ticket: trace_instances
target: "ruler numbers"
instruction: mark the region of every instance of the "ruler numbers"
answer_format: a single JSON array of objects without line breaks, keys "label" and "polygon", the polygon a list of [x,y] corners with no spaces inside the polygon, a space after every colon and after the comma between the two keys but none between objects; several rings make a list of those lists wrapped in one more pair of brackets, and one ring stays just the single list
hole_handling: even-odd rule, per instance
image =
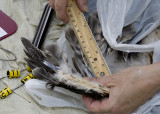
[{"label": "ruler numbers", "polygon": [[74,31],[76,35],[83,52],[88,62],[90,67],[91,67],[92,71],[96,77],[107,76],[111,75],[108,67],[101,53],[93,35],[83,15],[78,8],[75,2],[75,0],[69,0],[68,3],[67,11],[69,18],[70,22],[72,25]]}]

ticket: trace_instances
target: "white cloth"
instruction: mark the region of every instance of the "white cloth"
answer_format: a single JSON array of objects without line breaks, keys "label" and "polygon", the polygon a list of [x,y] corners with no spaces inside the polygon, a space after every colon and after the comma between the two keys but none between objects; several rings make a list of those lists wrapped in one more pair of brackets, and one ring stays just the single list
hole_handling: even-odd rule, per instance
[{"label": "white cloth", "polygon": [[[100,0],[102,1],[97,1],[97,9],[100,21],[102,26],[103,34],[107,41],[111,47],[117,50],[120,50],[128,52],[149,52],[154,50],[154,43],[146,45],[136,45],[137,42],[144,38],[149,34],[156,28],[160,25],[160,14],[159,16],[160,10],[160,1],[158,0]],[[122,33],[122,31],[123,27],[128,25],[132,23],[134,23],[135,29],[136,27],[136,33],[134,37],[133,35],[132,41],[129,43],[131,44],[118,44],[116,41],[116,40]]]}]

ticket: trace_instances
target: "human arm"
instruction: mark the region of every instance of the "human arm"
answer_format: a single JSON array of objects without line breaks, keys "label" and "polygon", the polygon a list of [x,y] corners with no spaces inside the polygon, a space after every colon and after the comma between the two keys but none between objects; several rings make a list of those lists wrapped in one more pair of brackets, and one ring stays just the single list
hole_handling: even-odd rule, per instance
[{"label": "human arm", "polygon": [[[68,23],[69,19],[68,18],[66,9],[68,0],[49,0],[49,3],[52,8],[55,9],[57,18],[58,18],[63,21],[63,22]],[[77,4],[77,5],[80,9],[82,12],[87,12],[88,10],[87,4],[87,0],[75,0]]]},{"label": "human arm", "polygon": [[132,112],[137,109],[137,108],[143,104],[160,90],[160,63],[159,63],[151,65],[138,67],[134,67],[126,69],[118,73],[108,77],[103,77],[96,80],[97,81],[105,86],[110,88],[110,95],[108,99],[98,100],[93,99],[89,97],[83,96],[83,99],[85,104],[89,111],[94,112],[107,112],[113,114],[128,114]]}]

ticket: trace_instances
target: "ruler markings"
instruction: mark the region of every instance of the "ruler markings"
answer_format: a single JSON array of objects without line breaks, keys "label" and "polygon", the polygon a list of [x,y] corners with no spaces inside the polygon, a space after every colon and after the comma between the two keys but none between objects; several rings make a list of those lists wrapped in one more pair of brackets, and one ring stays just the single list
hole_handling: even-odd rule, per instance
[{"label": "ruler markings", "polygon": [[69,16],[70,24],[71,22],[74,31],[76,35],[81,47],[84,54],[90,66],[92,71],[95,75],[97,77],[104,76],[108,76],[110,75],[110,71],[101,53],[93,35],[83,15],[78,8],[75,2],[75,0],[69,0],[68,3],[67,12]]}]

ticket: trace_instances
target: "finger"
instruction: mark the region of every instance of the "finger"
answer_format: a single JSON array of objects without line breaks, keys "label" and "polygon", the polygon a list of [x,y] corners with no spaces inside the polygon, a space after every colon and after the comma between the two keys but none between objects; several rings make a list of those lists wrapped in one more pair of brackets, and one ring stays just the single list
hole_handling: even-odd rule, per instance
[{"label": "finger", "polygon": [[85,104],[87,108],[90,112],[102,112],[100,113],[105,112],[110,112],[111,108],[109,105],[110,103],[109,104],[109,99],[103,99],[102,101],[100,100],[96,100],[90,97],[84,96],[82,97]]},{"label": "finger", "polygon": [[103,113],[105,112],[110,113],[112,109],[113,105],[112,107],[112,102],[109,97],[107,100],[107,98],[103,100],[102,99],[99,111]]},{"label": "finger", "polygon": [[56,13],[57,18],[58,18],[63,21],[63,22],[68,23],[69,20],[68,17],[66,9],[67,7],[67,1],[69,0],[55,0],[55,5],[54,5]]},{"label": "finger", "polygon": [[87,105],[91,105],[89,104],[95,100],[96,99],[91,98],[93,97],[88,97],[83,95],[82,98],[83,99],[85,104]]},{"label": "finger", "polygon": [[87,0],[76,0],[77,5],[82,12],[88,12]]},{"label": "finger", "polygon": [[85,77],[83,78],[89,81],[96,81],[98,79],[91,77]]},{"label": "finger", "polygon": [[54,4],[55,0],[49,0],[49,3],[50,7],[54,9],[55,8],[54,6],[55,2]]},{"label": "finger", "polygon": [[104,86],[108,87],[109,88],[110,88],[116,85],[117,83],[116,79],[114,77],[110,76],[108,77],[102,77],[97,79],[97,82],[103,85]]},{"label": "finger", "polygon": [[[96,112],[97,111],[99,107],[98,107],[100,103],[101,102],[97,102],[97,105],[93,106],[94,107],[91,106],[93,102],[97,101],[96,100],[90,97],[84,96],[82,96],[82,100],[83,98],[84,103],[89,111],[94,112]],[[96,108],[97,109],[94,108],[95,106]]]},{"label": "finger", "polygon": [[105,77],[95,78],[89,77],[85,77],[85,79],[88,79],[86,80],[97,82],[102,85],[110,88],[116,85],[116,81],[115,78],[111,77]]}]

